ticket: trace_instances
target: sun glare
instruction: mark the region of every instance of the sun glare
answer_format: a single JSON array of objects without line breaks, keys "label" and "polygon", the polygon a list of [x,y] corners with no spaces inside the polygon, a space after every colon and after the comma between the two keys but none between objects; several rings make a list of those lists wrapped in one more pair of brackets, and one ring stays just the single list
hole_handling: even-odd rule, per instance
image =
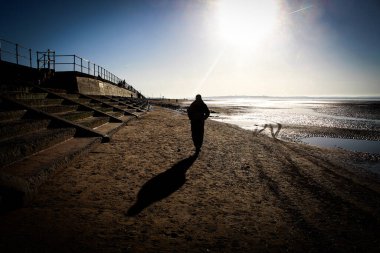
[{"label": "sun glare", "polygon": [[219,24],[219,29],[220,35],[228,44],[243,48],[254,48],[263,43],[266,38],[273,32],[278,20],[278,5],[276,0],[220,0],[218,6],[217,17]]}]

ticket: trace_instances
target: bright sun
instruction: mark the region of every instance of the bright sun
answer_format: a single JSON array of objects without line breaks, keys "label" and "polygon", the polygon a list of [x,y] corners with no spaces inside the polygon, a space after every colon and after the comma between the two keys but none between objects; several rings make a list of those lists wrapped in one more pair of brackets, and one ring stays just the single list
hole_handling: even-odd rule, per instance
[{"label": "bright sun", "polygon": [[273,32],[278,20],[278,4],[276,0],[220,0],[218,7],[217,17],[219,24],[219,28],[220,36],[229,44],[242,48],[254,48],[263,43],[266,38]]}]

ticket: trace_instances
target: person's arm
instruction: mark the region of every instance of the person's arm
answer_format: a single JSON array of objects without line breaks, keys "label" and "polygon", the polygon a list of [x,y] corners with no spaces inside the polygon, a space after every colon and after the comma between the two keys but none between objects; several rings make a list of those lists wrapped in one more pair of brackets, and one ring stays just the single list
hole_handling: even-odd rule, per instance
[{"label": "person's arm", "polygon": [[192,115],[193,111],[191,106],[190,105],[187,109],[187,114],[189,119],[191,120],[192,119]]},{"label": "person's arm", "polygon": [[210,113],[209,109],[205,103],[204,106],[204,118],[205,120],[209,117]]}]

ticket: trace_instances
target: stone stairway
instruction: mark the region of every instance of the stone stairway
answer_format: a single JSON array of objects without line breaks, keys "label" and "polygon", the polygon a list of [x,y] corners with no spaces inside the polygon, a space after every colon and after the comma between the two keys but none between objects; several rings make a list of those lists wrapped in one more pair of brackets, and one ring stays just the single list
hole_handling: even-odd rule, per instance
[{"label": "stone stairway", "polygon": [[148,100],[135,98],[121,97],[115,97],[113,98],[117,100],[121,103],[127,104],[131,105],[136,108],[149,109],[149,105]]},{"label": "stone stairway", "polygon": [[37,192],[38,188],[55,169],[66,165],[70,160],[83,153],[96,143],[109,141],[110,136],[129,121],[140,116],[145,112],[146,108],[137,106],[131,102],[123,103],[112,98],[101,96],[92,97],[81,94],[68,94],[63,90],[53,90],[32,86],[12,86],[10,87],[2,87],[0,97],[0,212],[6,210],[20,206],[30,201]]},{"label": "stone stairway", "polygon": [[129,115],[134,115],[137,117],[144,113],[148,108],[147,103],[149,103],[145,100],[146,105],[141,103],[141,105],[137,105],[133,100],[124,98],[123,97],[109,96],[92,96],[90,97],[94,99],[105,104],[113,106],[129,113]]}]

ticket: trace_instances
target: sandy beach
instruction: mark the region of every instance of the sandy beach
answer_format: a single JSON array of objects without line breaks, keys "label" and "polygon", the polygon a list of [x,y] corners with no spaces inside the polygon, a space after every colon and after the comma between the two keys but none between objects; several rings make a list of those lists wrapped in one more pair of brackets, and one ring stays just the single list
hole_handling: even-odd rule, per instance
[{"label": "sandy beach", "polygon": [[204,145],[199,156],[195,158],[188,117],[181,112],[153,106],[152,110],[142,117],[133,121],[113,135],[110,142],[97,145],[85,155],[72,162],[70,166],[60,169],[42,186],[38,195],[29,206],[0,215],[0,252],[380,252],[380,181],[379,176],[354,166],[351,161],[352,153],[342,150],[318,148],[302,144],[282,141],[234,126],[210,120],[206,120]]}]

